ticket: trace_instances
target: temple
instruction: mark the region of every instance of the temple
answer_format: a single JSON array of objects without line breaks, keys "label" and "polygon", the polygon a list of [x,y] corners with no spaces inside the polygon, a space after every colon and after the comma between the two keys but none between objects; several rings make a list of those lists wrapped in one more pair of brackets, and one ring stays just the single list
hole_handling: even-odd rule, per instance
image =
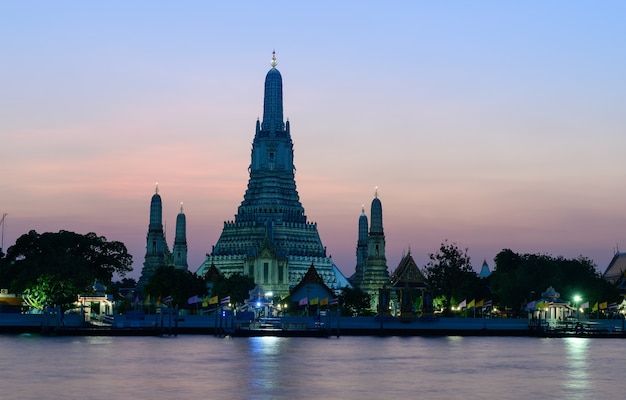
[{"label": "temple", "polygon": [[289,121],[284,122],[283,111],[283,90],[282,77],[277,68],[276,56],[273,52],[270,69],[265,78],[263,117],[262,121],[257,120],[249,169],[249,182],[242,201],[233,220],[224,222],[222,233],[196,274],[203,276],[213,266],[227,276],[237,273],[252,276],[257,284],[265,291],[284,297],[299,283],[312,265],[325,284],[333,290],[338,291],[349,283],[328,255],[321,241],[316,224],[308,222],[296,188],[293,143],[291,138]]},{"label": "temple", "polygon": [[186,218],[181,204],[181,208],[176,220],[176,231],[173,250],[173,255],[167,244],[162,219],[162,202],[157,182],[150,204],[150,216],[147,236],[146,241],[146,252],[141,276],[138,282],[138,288],[141,290],[149,281],[159,267],[166,266],[173,266],[176,268],[186,270],[188,269],[187,256],[186,226]]},{"label": "temple", "polygon": [[[383,225],[382,203],[378,197],[378,190],[376,188],[375,197],[372,201],[370,215],[371,219],[371,223],[367,240],[367,257],[364,268],[362,270],[362,278],[358,280],[358,285],[362,290],[370,295],[372,299],[372,309],[376,308],[378,301],[378,296],[379,290],[385,286],[389,285],[390,281],[385,252],[385,239]],[[362,219],[359,220],[359,240],[357,243],[357,256],[363,256],[359,253],[361,237],[361,223]],[[357,258],[357,269],[361,261]]]}]

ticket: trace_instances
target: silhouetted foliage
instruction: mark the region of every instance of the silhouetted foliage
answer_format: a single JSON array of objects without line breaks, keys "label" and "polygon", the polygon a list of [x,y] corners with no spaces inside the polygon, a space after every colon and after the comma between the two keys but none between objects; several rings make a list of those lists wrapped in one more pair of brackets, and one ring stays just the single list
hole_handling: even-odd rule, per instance
[{"label": "silhouetted foliage", "polygon": [[163,266],[158,268],[143,289],[144,295],[150,295],[153,300],[162,299],[168,296],[172,296],[172,305],[177,305],[182,308],[187,307],[189,298],[193,296],[205,296],[207,292],[206,284],[204,280],[196,275],[186,270],[178,269],[172,266]]},{"label": "silhouetted foliage", "polygon": [[[115,241],[109,242],[104,237],[91,233],[84,235],[62,230],[57,233],[50,232],[39,234],[33,230],[18,238],[15,245],[9,248],[2,266],[1,283],[3,287],[8,287],[13,293],[27,293],[36,304],[67,307],[76,300],[79,293],[90,293],[95,279],[105,285],[109,284],[114,273],[123,276],[132,269],[132,258],[123,243]],[[73,293],[73,301],[70,300],[69,292]]]},{"label": "silhouetted foliage", "polygon": [[425,275],[428,283],[435,296],[443,296],[444,300],[444,315],[450,315],[452,306],[451,302],[452,298],[458,299],[472,297],[481,283],[471,265],[470,258],[467,254],[468,249],[460,250],[455,243],[448,243],[447,240],[442,243],[438,252],[429,254],[430,261],[425,266]]},{"label": "silhouetted foliage", "polygon": [[249,298],[249,293],[255,286],[254,279],[247,275],[237,273],[226,277],[222,275],[217,276],[213,282],[211,296],[218,296],[220,299],[227,296],[231,296],[231,303],[237,304],[241,304]]},{"label": "silhouetted foliage", "polygon": [[509,249],[503,249],[495,258],[495,271],[489,276],[493,292],[497,297],[498,304],[520,311],[526,303],[533,299],[537,299],[550,286],[554,287],[556,291],[561,293],[561,298],[568,300],[572,299],[575,295],[580,295],[584,301],[607,301],[611,302],[619,299],[618,289],[603,279],[601,275],[596,269],[594,262],[585,257],[581,256],[576,259],[568,259],[548,255],[532,254],[518,254]]},{"label": "silhouetted foliage", "polygon": [[375,314],[370,310],[371,304],[371,300],[369,295],[361,289],[357,287],[352,288],[348,287],[344,287],[339,297],[342,315],[352,316],[355,315],[360,316],[371,315]]}]

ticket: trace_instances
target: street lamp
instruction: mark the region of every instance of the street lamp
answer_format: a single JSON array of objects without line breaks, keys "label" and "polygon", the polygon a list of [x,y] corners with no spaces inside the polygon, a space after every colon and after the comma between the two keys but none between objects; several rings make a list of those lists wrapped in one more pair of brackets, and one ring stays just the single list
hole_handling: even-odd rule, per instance
[{"label": "street lamp", "polygon": [[581,297],[579,295],[575,295],[574,298],[574,305],[575,303],[577,313],[576,316],[577,322],[579,319],[579,313],[578,304],[581,300]]}]

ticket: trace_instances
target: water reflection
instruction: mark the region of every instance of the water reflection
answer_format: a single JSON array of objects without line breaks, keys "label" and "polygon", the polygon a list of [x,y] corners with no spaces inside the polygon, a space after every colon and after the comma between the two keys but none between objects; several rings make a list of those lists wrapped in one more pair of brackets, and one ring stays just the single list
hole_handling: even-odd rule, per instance
[{"label": "water reflection", "polygon": [[248,366],[249,370],[249,386],[258,390],[265,392],[277,386],[285,366],[281,364],[281,346],[289,339],[276,337],[255,337],[249,339],[249,362]]},{"label": "water reflection", "polygon": [[587,394],[590,384],[588,377],[588,348],[590,339],[586,338],[565,338],[566,361],[566,367],[567,374],[563,383],[564,388],[569,398],[588,398]]}]

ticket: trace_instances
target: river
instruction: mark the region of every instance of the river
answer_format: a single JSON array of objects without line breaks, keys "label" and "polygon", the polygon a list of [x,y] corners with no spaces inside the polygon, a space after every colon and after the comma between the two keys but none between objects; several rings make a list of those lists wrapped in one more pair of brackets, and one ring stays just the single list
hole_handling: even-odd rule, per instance
[{"label": "river", "polygon": [[500,337],[379,337],[287,338],[266,337],[246,338],[220,338],[208,335],[183,335],[176,337],[44,337],[37,335],[0,335],[0,389],[5,399],[335,399],[548,399],[623,399],[626,383],[622,375],[626,367],[623,339]]}]

